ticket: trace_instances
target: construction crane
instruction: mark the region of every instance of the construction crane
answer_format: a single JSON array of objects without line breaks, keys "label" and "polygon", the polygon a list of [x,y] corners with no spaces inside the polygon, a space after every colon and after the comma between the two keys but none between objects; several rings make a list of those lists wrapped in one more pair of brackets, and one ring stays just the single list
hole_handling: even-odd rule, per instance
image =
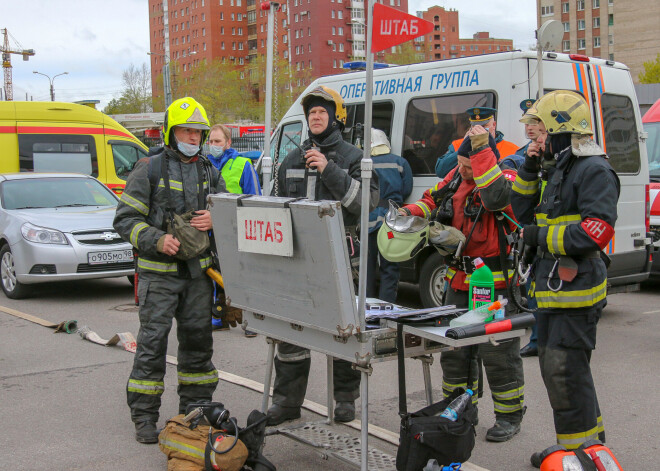
[{"label": "construction crane", "polygon": [[4,37],[3,45],[0,49],[2,53],[2,65],[4,73],[4,79],[5,101],[13,101],[12,69],[11,60],[11,54],[19,54],[23,56],[23,60],[25,61],[29,60],[29,57],[35,55],[34,49],[24,49],[18,43],[15,38],[11,37],[16,46],[16,47],[10,46],[9,41],[10,35],[6,27],[1,30]]}]

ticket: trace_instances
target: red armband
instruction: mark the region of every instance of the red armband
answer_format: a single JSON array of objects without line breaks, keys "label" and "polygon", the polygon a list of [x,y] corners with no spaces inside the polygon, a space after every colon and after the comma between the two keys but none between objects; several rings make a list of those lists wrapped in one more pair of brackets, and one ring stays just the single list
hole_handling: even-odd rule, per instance
[{"label": "red armband", "polygon": [[581,226],[586,233],[598,246],[601,249],[605,248],[613,236],[614,234],[614,228],[609,224],[601,219],[593,218],[587,218],[582,221]]},{"label": "red armband", "polygon": [[502,173],[507,180],[513,182],[516,180],[517,172],[514,170],[509,169],[505,169],[501,171],[503,172]]}]

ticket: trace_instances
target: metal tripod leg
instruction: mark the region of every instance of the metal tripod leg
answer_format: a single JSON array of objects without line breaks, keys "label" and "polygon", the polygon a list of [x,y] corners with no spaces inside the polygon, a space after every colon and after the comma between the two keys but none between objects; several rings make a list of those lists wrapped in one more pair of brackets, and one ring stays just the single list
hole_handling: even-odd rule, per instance
[{"label": "metal tripod leg", "polygon": [[262,399],[261,412],[266,413],[268,409],[269,400],[273,369],[274,365],[274,361],[275,349],[277,341],[268,337],[267,340],[269,346],[266,369],[266,373],[264,381],[264,390]]},{"label": "metal tripod leg", "polygon": [[329,355],[326,356],[327,366],[327,414],[328,414],[326,422],[331,426],[334,422],[334,364],[333,357]]},{"label": "metal tripod leg", "polygon": [[368,429],[369,425],[368,402],[368,390],[369,372],[366,370],[362,370],[361,375],[361,386],[360,384],[361,392],[361,471],[368,471],[368,439],[369,431]]},{"label": "metal tripod leg", "polygon": [[434,360],[432,355],[425,355],[423,356],[414,357],[422,362],[423,374],[427,404],[428,405],[433,404],[433,396],[431,379],[430,370],[430,365],[432,365]]}]

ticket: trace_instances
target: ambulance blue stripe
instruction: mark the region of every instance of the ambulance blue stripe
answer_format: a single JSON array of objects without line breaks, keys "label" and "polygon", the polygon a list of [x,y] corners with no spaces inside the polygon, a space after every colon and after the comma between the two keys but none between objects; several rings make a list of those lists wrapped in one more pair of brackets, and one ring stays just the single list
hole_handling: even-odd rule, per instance
[{"label": "ambulance blue stripe", "polygon": [[577,78],[579,91],[583,96],[584,94],[584,84],[582,80],[582,69],[581,64],[573,64]]}]

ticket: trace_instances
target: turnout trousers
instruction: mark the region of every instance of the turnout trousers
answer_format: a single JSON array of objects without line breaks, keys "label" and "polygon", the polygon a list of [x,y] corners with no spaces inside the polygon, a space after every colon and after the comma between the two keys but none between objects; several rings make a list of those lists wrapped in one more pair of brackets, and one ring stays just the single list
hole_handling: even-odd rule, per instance
[{"label": "turnout trousers", "polygon": [[[441,365],[443,372],[443,396],[448,397],[455,388],[471,388],[474,392],[473,403],[477,403],[479,397],[476,393],[480,388],[478,358],[482,361],[490,387],[496,419],[501,419],[513,424],[521,423],[524,411],[524,376],[522,359],[519,352],[520,348],[520,338],[502,341],[496,346],[489,343],[447,351],[441,353]],[[453,304],[459,307],[468,307],[468,291],[456,291],[448,285],[444,304],[449,305]],[[505,294],[505,290],[497,290],[496,295]]]},{"label": "turnout trousers", "polygon": [[575,449],[588,440],[595,439],[605,442],[605,433],[590,365],[591,354],[596,344],[597,323],[602,312],[602,306],[577,309],[541,309],[537,310],[539,362],[542,376],[553,412],[557,443],[570,450]]},{"label": "turnout trousers", "polygon": [[157,421],[163,392],[168,338],[174,317],[177,322],[178,353],[177,358],[179,413],[184,413],[188,403],[203,400],[211,400],[218,383],[218,374],[212,362],[213,344],[210,310],[212,303],[212,281],[204,275],[191,279],[184,279],[177,276],[140,272],[138,288],[140,327],[137,340],[137,349],[132,370],[127,385],[127,399],[133,422]]},{"label": "turnout trousers", "polygon": [[[311,362],[310,349],[283,342],[277,345],[277,353],[274,360],[276,374],[273,389],[273,403],[286,407],[301,407],[305,397]],[[336,402],[354,402],[359,396],[360,372],[352,369],[350,362],[334,358],[333,363],[333,379],[334,387],[333,394]]]}]

